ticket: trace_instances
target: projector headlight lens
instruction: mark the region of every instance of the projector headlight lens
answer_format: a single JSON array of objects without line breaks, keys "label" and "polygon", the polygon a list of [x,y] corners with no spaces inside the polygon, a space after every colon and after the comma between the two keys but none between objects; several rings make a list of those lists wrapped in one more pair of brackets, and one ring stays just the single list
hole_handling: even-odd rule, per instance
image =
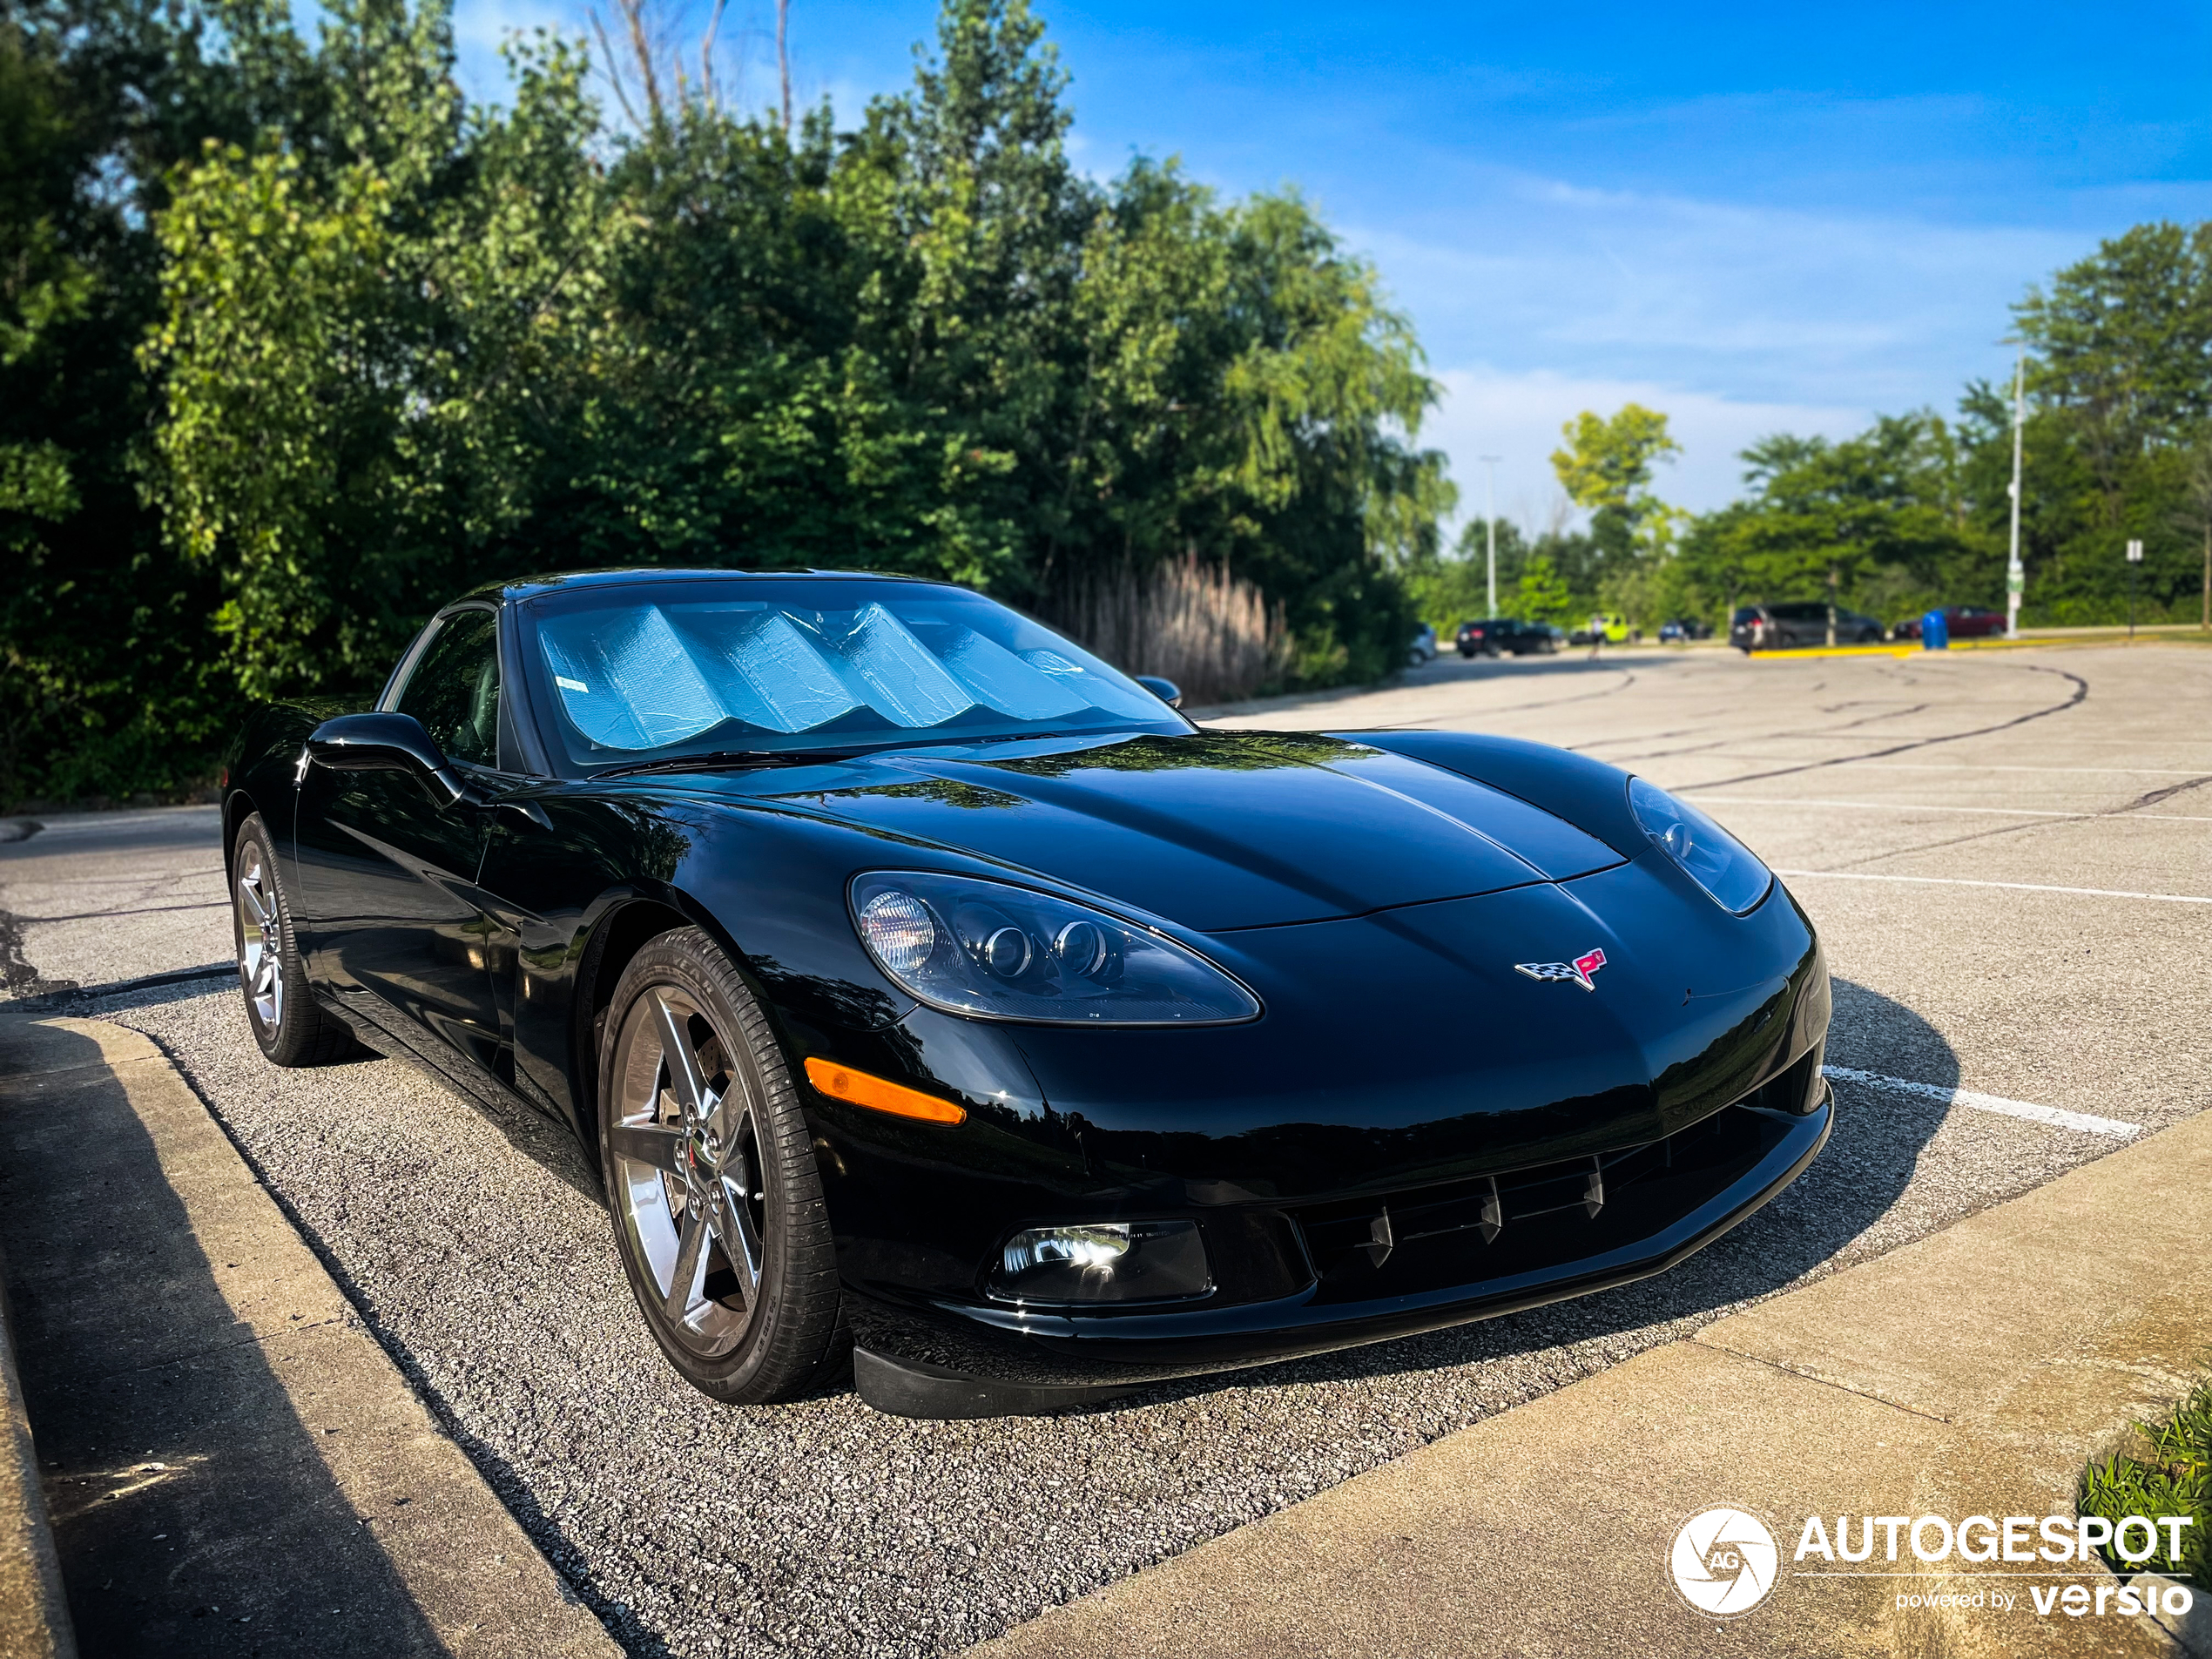
[{"label": "projector headlight lens", "polygon": [[907,992],[930,1007],[961,1015],[1030,1022],[1070,1024],[1208,1025],[1247,1021],[1262,1012],[1257,998],[1225,972],[1161,932],[1055,897],[975,877],[884,871],[858,877],[850,895],[859,936],[878,965]]},{"label": "projector headlight lens", "polygon": [[1740,915],[1750,911],[1764,898],[1772,883],[1772,875],[1759,859],[1703,811],[1636,777],[1629,785],[1629,805],[1641,827],[1651,840],[1723,907]]}]

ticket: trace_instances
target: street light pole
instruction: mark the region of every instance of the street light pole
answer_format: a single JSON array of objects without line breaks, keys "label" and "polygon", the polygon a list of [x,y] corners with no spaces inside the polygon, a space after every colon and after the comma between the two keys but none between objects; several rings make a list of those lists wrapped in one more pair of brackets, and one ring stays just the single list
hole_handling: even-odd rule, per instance
[{"label": "street light pole", "polygon": [[2007,639],[2017,639],[2019,614],[2024,585],[2024,570],[2021,558],[2020,540],[2023,428],[2024,424],[2024,344],[2016,361],[2015,391],[2013,418],[2013,475],[2010,488],[2010,548],[2007,571]]},{"label": "street light pole", "polygon": [[1494,618],[1499,614],[1496,585],[1494,489],[1494,466],[1501,457],[1492,455],[1478,457],[1486,465],[1487,615]]},{"label": "street light pole", "polygon": [[2129,575],[2128,637],[2132,644],[2135,631],[2136,602],[2136,573],[2144,556],[2143,543],[2139,539],[2130,539],[2126,543],[2125,556]]}]

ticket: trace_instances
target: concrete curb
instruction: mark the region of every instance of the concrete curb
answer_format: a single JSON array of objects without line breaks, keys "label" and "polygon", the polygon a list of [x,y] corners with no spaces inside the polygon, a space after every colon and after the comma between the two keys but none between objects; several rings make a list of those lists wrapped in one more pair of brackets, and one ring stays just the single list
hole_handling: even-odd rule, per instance
[{"label": "concrete curb", "polygon": [[18,1316],[19,1357],[71,1621],[87,1650],[199,1655],[309,1652],[331,1658],[475,1655],[608,1659],[620,1651],[415,1395],[342,1292],[165,1055],[143,1035],[103,1022],[0,1011],[0,1229]]},{"label": "concrete curb", "polygon": [[15,1359],[15,1339],[4,1288],[6,1262],[0,1255],[0,1393],[5,1393],[9,1446],[0,1462],[0,1653],[23,1659],[74,1659],[77,1652],[56,1547],[39,1477],[34,1437]]},{"label": "concrete curb", "polygon": [[[1872,1260],[1716,1321],[1696,1334],[1463,1429],[1392,1463],[1035,1619],[972,1651],[988,1659],[1259,1659],[1273,1656],[1894,1654],[1956,1659],[2001,1655],[2173,1655],[2174,1637],[2142,1619],[2106,1615],[2095,1595],[2120,1588],[2101,1561],[1976,1572],[1951,1555],[1925,1566],[1907,1549],[1861,1570],[1794,1556],[1813,1517],[2071,1515],[2084,1460],[2114,1448],[2134,1422],[2162,1415],[2187,1393],[2212,1332],[2212,1283],[2197,1269],[2212,1223],[2212,1113],[2202,1114]],[[1764,1518],[1780,1548],[1771,1593],[1737,1619],[1693,1612],[1667,1570],[1678,1527],[1723,1506]],[[2027,1580],[2090,1588],[2094,1617],[2033,1610]],[[1987,1594],[1988,1605],[1961,1611],[1959,1592]]]},{"label": "concrete curb", "polygon": [[[2200,1594],[2188,1613],[2172,1615],[2164,1612],[2142,1615],[2145,1622],[2177,1643],[2188,1659],[2212,1659],[2212,1598]],[[2155,1588],[2161,1592],[2182,1582],[2157,1574],[2143,1574],[2130,1581],[2140,1588]]]}]

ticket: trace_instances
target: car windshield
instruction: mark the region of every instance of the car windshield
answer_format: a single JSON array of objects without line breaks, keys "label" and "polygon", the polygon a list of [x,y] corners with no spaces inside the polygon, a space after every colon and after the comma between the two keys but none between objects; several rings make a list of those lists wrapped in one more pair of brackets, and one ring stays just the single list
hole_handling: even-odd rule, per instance
[{"label": "car windshield", "polygon": [[847,751],[919,740],[969,740],[1110,730],[1181,732],[1189,726],[1155,696],[1063,637],[1008,608],[960,588],[885,578],[732,577],[578,587],[536,597],[523,606],[527,657],[550,737],[572,765],[584,770],[716,752]]}]

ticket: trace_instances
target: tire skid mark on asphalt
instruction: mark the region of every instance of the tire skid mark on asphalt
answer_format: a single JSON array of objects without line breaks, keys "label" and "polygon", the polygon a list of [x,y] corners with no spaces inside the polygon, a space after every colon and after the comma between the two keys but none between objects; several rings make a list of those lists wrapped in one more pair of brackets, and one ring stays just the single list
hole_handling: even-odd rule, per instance
[{"label": "tire skid mark on asphalt", "polygon": [[1951,1106],[1959,1106],[2069,1130],[2128,1140],[2141,1132],[2142,1126],[2124,1121],[2019,1101],[1967,1089],[1911,1081],[1848,1067],[1823,1065],[1823,1076],[1878,1089],[1911,1095]]},{"label": "tire skid mark on asphalt", "polygon": [[2200,773],[2191,769],[2149,767],[2054,766],[1992,763],[1942,763],[1882,762],[1870,759],[1860,763],[1871,770],[1920,771],[1940,772],[1973,772],[2136,776],[2166,776],[2197,779]]},{"label": "tire skid mark on asphalt", "polygon": [[[1864,716],[1817,732],[1804,732],[1785,731],[1773,735],[1782,738],[1833,736],[1878,722],[1894,719],[1925,711],[1933,705],[1925,701]],[[1847,704],[1838,706],[1835,712],[1855,705]]]},{"label": "tire skid mark on asphalt", "polygon": [[[1635,683],[1637,677],[1632,670],[1610,670],[1606,671],[1622,674],[1622,678],[1618,683],[1599,691],[1578,693],[1571,696],[1474,711],[1482,718],[1499,714],[1556,707],[1610,696],[1627,690]],[[1463,725],[1468,716],[1461,713],[1442,721],[1428,720],[1407,722],[1387,729],[1420,729],[1445,725]]]},{"label": "tire skid mark on asphalt", "polygon": [[1944,743],[1995,733],[2078,707],[2087,698],[2090,688],[2087,680],[2069,671],[2038,664],[2020,664],[2029,671],[2057,675],[2073,685],[2074,693],[2066,699],[1990,725],[1912,740],[1861,756],[1837,757],[1735,778],[1682,786],[1676,792],[1701,791],[1757,781],[1865,760],[1883,759]]},{"label": "tire skid mark on asphalt", "polygon": [[[1850,861],[1844,868],[1854,868],[1898,856],[1942,849],[2045,827],[2041,823],[2032,821],[2001,826],[1972,833],[1877,853]],[[2121,805],[2080,814],[2086,819],[2104,819],[2139,814],[2144,818],[2195,821],[2195,815],[2139,813],[2143,806],[2159,803],[2182,792],[2212,782],[2212,776],[2202,776],[2182,784],[2148,792]]]},{"label": "tire skid mark on asphalt", "polygon": [[2185,781],[2146,792],[2115,812],[2131,812],[2160,803],[2176,795],[2195,790],[2212,782],[2212,774],[2195,776]]},{"label": "tire skid mark on asphalt", "polygon": [[1714,729],[1710,724],[1657,732],[1613,734],[1594,738],[1584,744],[1559,745],[1573,752],[1588,752],[1595,748],[1610,744],[1660,741],[1699,735]]},{"label": "tire skid mark on asphalt", "polygon": [[[1933,705],[1924,702],[1881,714],[1867,716],[1828,729],[1763,734],[1760,742],[1784,738],[1804,741],[1869,742],[1883,739],[1853,735],[1854,729],[1881,719],[1895,718],[1927,710]],[[1705,743],[1615,758],[1616,764],[1714,752],[1744,740],[1741,732],[1731,729],[1724,735]],[[1585,744],[1564,745],[1574,752],[1587,752],[1606,744],[1662,741],[1673,737],[1696,735],[1710,726],[1686,728],[1675,732],[1597,738]],[[1839,757],[1814,765],[1828,765],[1875,761],[1878,756],[1898,752],[1922,744],[1948,741],[1979,732],[1941,734],[1904,745],[1873,751],[1867,755]],[[1683,786],[1683,789],[1707,789],[1725,785],[1700,783]],[[1731,758],[1755,761],[1772,757],[1749,755]],[[1858,706],[1871,699],[1860,699],[1838,707]],[[1784,773],[1774,772],[1759,776],[1779,776]]]}]

